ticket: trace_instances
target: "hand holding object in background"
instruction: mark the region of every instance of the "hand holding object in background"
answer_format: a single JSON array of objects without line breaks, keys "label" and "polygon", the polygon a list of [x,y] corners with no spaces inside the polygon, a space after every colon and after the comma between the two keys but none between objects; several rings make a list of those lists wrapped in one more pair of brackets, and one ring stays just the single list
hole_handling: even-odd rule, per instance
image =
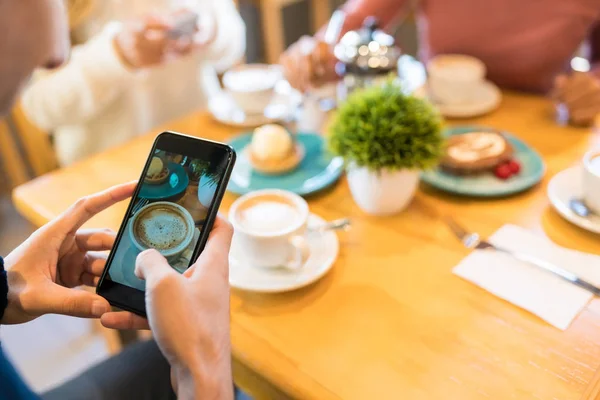
[{"label": "hand holding object in background", "polygon": [[149,16],[140,21],[135,21],[124,25],[122,30],[116,36],[114,40],[114,45],[117,52],[124,63],[129,67],[136,69],[148,68],[163,63],[166,59],[169,39],[168,38],[168,32],[172,26],[163,18],[153,16]]},{"label": "hand holding object in background", "polygon": [[199,50],[211,44],[215,40],[217,33],[217,26],[215,16],[211,9],[204,10],[199,14],[184,8],[173,13],[169,18],[173,27],[169,32],[170,39],[175,39],[174,44],[175,49],[181,54],[186,54],[194,50]]},{"label": "hand holding object in background", "polygon": [[312,87],[318,87],[337,78],[335,70],[335,65],[337,61],[333,53],[333,48],[328,44],[322,40],[307,36],[304,36],[285,51],[280,58],[280,63],[283,67],[285,77],[293,87],[302,92],[306,92]]},{"label": "hand holding object in background", "polygon": [[124,25],[123,30],[114,38],[114,44],[118,54],[126,65],[135,69],[149,68],[183,56],[211,44],[216,36],[216,25],[214,17],[210,12],[203,13],[202,18],[198,18],[197,14],[187,9],[182,9],[165,16],[158,16],[152,15],[144,17],[141,21],[135,21]]},{"label": "hand holding object in background", "polygon": [[600,112],[600,80],[591,73],[576,71],[569,75],[561,75],[557,76],[554,83],[553,98],[567,108],[569,116],[569,122],[576,125],[588,126],[593,124],[595,118]]}]

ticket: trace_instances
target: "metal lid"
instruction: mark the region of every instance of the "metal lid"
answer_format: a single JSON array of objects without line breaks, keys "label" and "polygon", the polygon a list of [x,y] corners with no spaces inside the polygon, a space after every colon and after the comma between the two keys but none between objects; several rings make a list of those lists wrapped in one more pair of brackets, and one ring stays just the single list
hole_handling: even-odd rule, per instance
[{"label": "metal lid", "polygon": [[336,57],[344,66],[342,73],[373,74],[386,73],[396,68],[398,59],[401,53],[399,48],[395,46],[395,41],[393,37],[379,29],[377,18],[367,16],[361,29],[347,32],[340,41],[334,48],[334,53]]}]

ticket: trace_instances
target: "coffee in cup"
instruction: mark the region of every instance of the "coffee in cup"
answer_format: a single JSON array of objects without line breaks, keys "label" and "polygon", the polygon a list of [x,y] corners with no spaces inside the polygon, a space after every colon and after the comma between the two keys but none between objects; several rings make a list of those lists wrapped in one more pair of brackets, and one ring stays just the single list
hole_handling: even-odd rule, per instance
[{"label": "coffee in cup", "polygon": [[589,151],[584,157],[583,160],[583,197],[584,202],[588,208],[600,216],[600,150]]},{"label": "coffee in cup", "polygon": [[281,190],[264,190],[251,193],[241,197],[233,203],[229,213],[229,218],[234,228],[233,246],[239,247],[240,251],[252,266],[270,268],[283,267],[294,269],[301,267],[308,247],[304,238],[309,214],[309,210],[307,202],[296,194]]},{"label": "coffee in cup", "polygon": [[428,88],[433,100],[443,104],[453,105],[467,103],[475,98],[478,90],[484,82],[486,72],[486,68],[483,62],[476,58],[470,56],[462,55],[449,54],[447,55],[439,55],[430,60],[427,65],[428,79]]},{"label": "coffee in cup", "polygon": [[282,77],[281,70],[274,66],[263,64],[249,64],[237,66],[231,69],[226,72],[223,77],[223,84],[225,88],[239,107],[245,112],[249,114],[262,114],[266,108],[271,102],[275,93],[275,86]]},{"label": "coffee in cup", "polygon": [[193,238],[195,228],[193,219],[189,212],[177,204],[168,202],[155,202],[147,205],[139,210],[132,218],[129,228],[129,233],[132,241],[137,248],[141,251],[151,248],[158,250],[165,257],[175,257],[181,254],[190,244]]}]

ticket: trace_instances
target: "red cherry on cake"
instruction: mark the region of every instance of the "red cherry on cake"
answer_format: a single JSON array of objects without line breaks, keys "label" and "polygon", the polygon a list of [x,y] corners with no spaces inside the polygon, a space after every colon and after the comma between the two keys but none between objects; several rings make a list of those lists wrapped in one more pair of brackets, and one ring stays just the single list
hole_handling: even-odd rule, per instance
[{"label": "red cherry on cake", "polygon": [[508,167],[509,165],[510,171],[514,174],[518,174],[520,171],[521,167],[520,163],[515,160],[512,160],[508,162]]},{"label": "red cherry on cake", "polygon": [[509,178],[513,174],[508,164],[502,164],[498,166],[497,166],[494,171],[495,176],[501,179],[505,180]]}]

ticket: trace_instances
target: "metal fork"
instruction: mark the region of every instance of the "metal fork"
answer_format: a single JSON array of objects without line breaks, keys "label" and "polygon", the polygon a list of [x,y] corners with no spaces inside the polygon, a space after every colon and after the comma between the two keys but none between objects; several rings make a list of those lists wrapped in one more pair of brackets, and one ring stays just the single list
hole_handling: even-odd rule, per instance
[{"label": "metal fork", "polygon": [[462,243],[466,247],[471,249],[490,250],[501,252],[507,254],[516,259],[534,266],[559,277],[564,280],[582,288],[592,293],[597,296],[600,296],[600,289],[592,284],[580,278],[571,272],[539,258],[522,253],[509,250],[496,246],[489,242],[481,238],[479,234],[474,232],[468,232],[451,217],[447,216],[443,218],[445,222],[455,235]]}]

